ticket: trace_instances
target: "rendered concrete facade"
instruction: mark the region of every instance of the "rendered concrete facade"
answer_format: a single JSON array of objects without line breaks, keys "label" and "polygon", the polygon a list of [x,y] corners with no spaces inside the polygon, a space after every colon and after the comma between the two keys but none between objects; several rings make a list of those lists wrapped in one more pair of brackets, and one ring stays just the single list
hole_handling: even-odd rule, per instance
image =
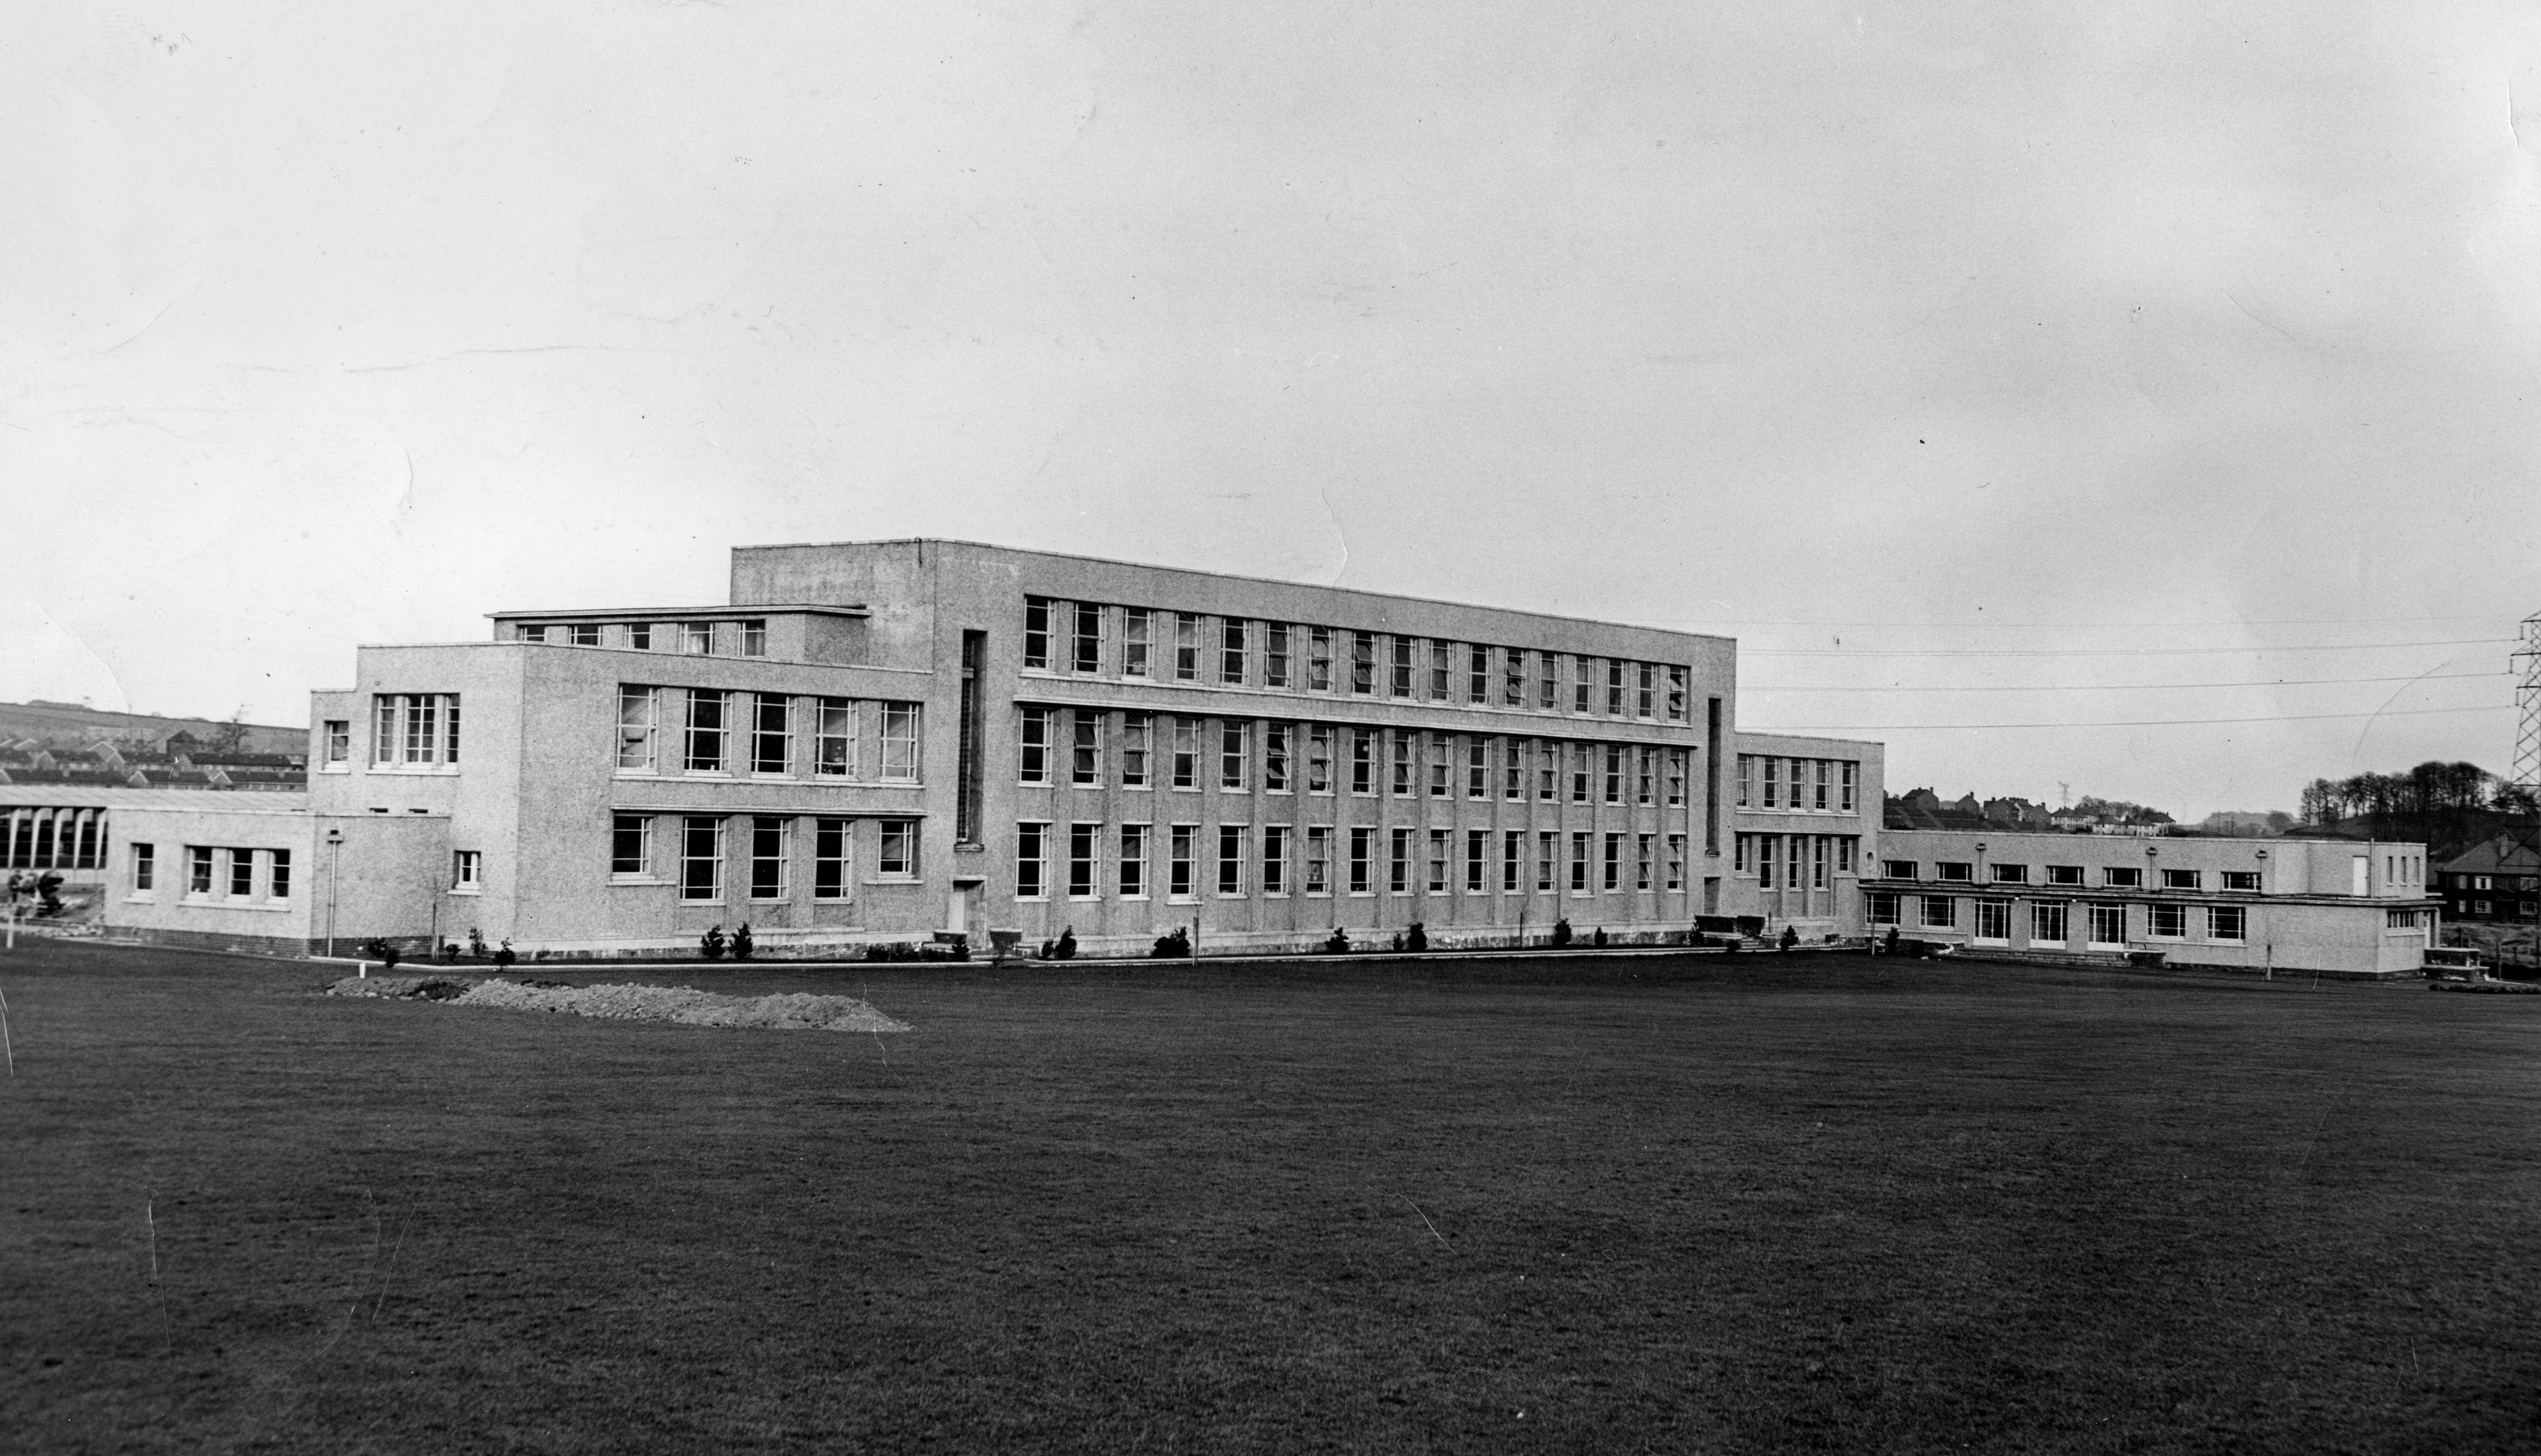
[{"label": "rendered concrete facade", "polygon": [[1729,855],[1738,913],[1764,916],[1769,935],[1787,925],[1806,938],[1865,933],[1864,904],[1859,889],[1863,869],[1877,858],[1884,797],[1884,746],[1862,741],[1740,732],[1726,794],[1732,809],[1735,836]]},{"label": "rendered concrete facade", "polygon": [[1863,883],[1872,931],[1987,949],[2046,956],[2158,951],[2172,965],[2379,976],[2418,975],[2436,932],[2440,902],[2429,894],[2425,848],[2422,844],[2334,840],[2162,837],[1890,830],[1880,837],[1880,857]]}]

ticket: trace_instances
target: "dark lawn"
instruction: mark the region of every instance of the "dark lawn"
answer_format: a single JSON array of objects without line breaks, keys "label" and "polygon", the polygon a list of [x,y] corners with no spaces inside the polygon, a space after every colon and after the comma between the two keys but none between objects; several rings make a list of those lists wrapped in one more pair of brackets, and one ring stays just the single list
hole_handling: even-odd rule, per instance
[{"label": "dark lawn", "polygon": [[314,995],[315,967],[42,943],[0,961],[18,1066],[0,1086],[0,1447],[31,1450],[2527,1450],[2541,1444],[2541,1275],[2530,1245],[2541,1182],[2541,999],[1871,961],[1834,956],[1046,970],[705,971],[681,980],[717,989],[861,992],[917,1029],[898,1037],[671,1028]]}]

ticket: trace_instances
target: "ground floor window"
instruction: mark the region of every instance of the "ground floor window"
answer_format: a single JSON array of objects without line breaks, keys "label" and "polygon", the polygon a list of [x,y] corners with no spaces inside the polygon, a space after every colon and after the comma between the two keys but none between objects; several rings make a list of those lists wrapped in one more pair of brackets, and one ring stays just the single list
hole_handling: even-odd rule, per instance
[{"label": "ground floor window", "polygon": [[2157,903],[2148,907],[2149,934],[2152,938],[2177,939],[2186,937],[2187,908],[2182,905]]},{"label": "ground floor window", "polygon": [[1288,893],[1287,868],[1289,828],[1273,826],[1263,830],[1261,883],[1263,894],[1270,896],[1283,896]]},{"label": "ground floor window", "polygon": [[452,887],[455,893],[477,894],[481,887],[481,851],[454,850]]},{"label": "ground floor window", "polygon": [[824,817],[815,820],[814,899],[819,900],[838,900],[847,898],[850,875],[851,851],[850,821],[844,818]]},{"label": "ground floor window", "polygon": [[1947,896],[1923,896],[1922,901],[1922,925],[1928,928],[1949,928],[1955,926],[1955,898]]},{"label": "ground floor window", "polygon": [[1973,934],[1976,940],[2008,943],[2011,917],[2011,901],[1997,899],[1980,899],[1975,902]]},{"label": "ground floor window", "polygon": [[1120,895],[1125,899],[1144,899],[1147,893],[1145,876],[1149,825],[1140,824],[1121,826],[1118,874]]},{"label": "ground floor window", "polygon": [[2087,910],[2088,943],[2091,948],[2108,949],[2123,948],[2126,938],[2126,906],[2122,904],[2091,904]]},{"label": "ground floor window", "polygon": [[2246,909],[2238,906],[2217,906],[2209,909],[2209,938],[2216,941],[2243,942],[2246,938]]},{"label": "ground floor window", "polygon": [[1684,873],[1686,837],[1682,835],[1669,835],[1667,838],[1667,866],[1666,889],[1672,892],[1681,891],[1684,887]]},{"label": "ground floor window", "polygon": [[1429,832],[1427,888],[1431,894],[1444,893],[1446,889],[1447,830],[1433,830]]},{"label": "ground floor window", "polygon": [[1894,892],[1871,892],[1866,896],[1868,922],[1877,925],[1900,925],[1900,896]]},{"label": "ground floor window", "polygon": [[1016,897],[1020,900],[1039,900],[1047,897],[1047,838],[1049,826],[1043,823],[1025,822],[1018,824],[1015,871]]},{"label": "ground floor window", "polygon": [[1247,827],[1228,825],[1219,827],[1217,894],[1224,897],[1244,895],[1244,851]]},{"label": "ground floor window", "polygon": [[753,819],[750,898],[760,901],[785,900],[789,887],[788,862],[790,857],[791,820],[783,817],[758,816]]},{"label": "ground floor window", "polygon": [[233,848],[228,851],[229,873],[228,894],[234,898],[248,898],[254,894],[254,851],[247,848]]},{"label": "ground floor window", "polygon": [[722,879],[724,821],[713,817],[689,817],[684,820],[681,896],[684,901],[712,902],[722,899]]},{"label": "ground floor window", "polygon": [[2393,930],[2413,930],[2422,928],[2422,912],[2415,909],[2399,909],[2386,911],[2386,928]]},{"label": "ground floor window", "polygon": [[1170,827],[1169,841],[1169,895],[1175,899],[1189,900],[1195,896],[1196,848],[1198,825],[1175,825]]},{"label": "ground floor window", "polygon": [[2063,944],[2068,938],[2068,906],[2060,902],[2038,902],[2031,905],[2030,940],[2035,944]]},{"label": "ground floor window", "polygon": [[1409,829],[1397,828],[1390,833],[1389,891],[1395,894],[1409,893],[1409,867],[1411,837],[1412,833]]},{"label": "ground floor window", "polygon": [[155,864],[155,845],[147,842],[132,843],[133,892],[138,893],[152,892],[154,886]]},{"label": "ground floor window", "polygon": [[650,874],[652,820],[649,816],[622,813],[613,815],[611,875],[617,878],[642,878]]},{"label": "ground floor window", "polygon": [[188,895],[209,896],[212,890],[213,870],[213,849],[208,846],[187,846],[188,862]]},{"label": "ground floor window", "polygon": [[1096,862],[1102,826],[1098,823],[1077,823],[1070,826],[1067,895],[1072,899],[1088,899],[1097,896]]},{"label": "ground floor window", "polygon": [[907,880],[915,879],[918,842],[918,826],[915,821],[886,820],[880,822],[876,870],[879,878]]},{"label": "ground floor window", "polygon": [[1373,894],[1372,861],[1374,830],[1365,828],[1352,828],[1349,834],[1349,892],[1353,894]]}]

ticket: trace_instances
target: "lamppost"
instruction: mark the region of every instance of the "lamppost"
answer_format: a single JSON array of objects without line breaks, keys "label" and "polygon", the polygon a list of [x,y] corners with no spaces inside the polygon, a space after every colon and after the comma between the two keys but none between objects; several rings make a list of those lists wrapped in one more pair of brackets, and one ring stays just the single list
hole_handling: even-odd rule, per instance
[{"label": "lamppost", "polygon": [[336,947],[336,921],[337,890],[340,880],[340,853],[345,837],[341,826],[331,826],[327,829],[324,839],[330,852],[329,881],[327,915],[327,954],[329,959],[334,958]]}]

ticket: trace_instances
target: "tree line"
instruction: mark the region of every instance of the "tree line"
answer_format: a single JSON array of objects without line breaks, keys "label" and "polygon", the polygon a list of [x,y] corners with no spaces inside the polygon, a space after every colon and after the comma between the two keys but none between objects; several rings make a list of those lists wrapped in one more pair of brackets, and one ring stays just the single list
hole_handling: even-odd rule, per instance
[{"label": "tree line", "polygon": [[2534,812],[2530,791],[2506,783],[2473,763],[2428,761],[2402,773],[2365,772],[2342,779],[2316,778],[2301,791],[2301,818],[2308,823],[2329,827],[2350,818],[2410,821],[2455,820],[2483,811],[2520,815]]}]

